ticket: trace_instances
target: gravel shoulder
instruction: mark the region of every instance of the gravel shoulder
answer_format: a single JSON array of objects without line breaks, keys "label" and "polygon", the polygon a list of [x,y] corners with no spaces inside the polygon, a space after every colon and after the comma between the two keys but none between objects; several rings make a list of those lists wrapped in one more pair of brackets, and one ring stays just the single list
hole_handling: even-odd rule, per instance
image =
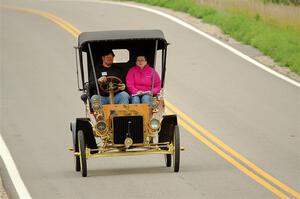
[{"label": "gravel shoulder", "polygon": [[7,193],[6,192],[3,186],[2,180],[0,175],[0,199],[8,199]]}]

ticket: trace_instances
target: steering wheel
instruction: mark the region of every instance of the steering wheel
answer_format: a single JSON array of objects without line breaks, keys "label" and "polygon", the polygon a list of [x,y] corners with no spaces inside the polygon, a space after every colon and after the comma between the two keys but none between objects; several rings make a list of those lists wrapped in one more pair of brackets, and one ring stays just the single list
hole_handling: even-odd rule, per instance
[{"label": "steering wheel", "polygon": [[105,92],[108,93],[111,91],[114,93],[118,92],[120,89],[120,85],[123,84],[122,80],[119,78],[115,76],[107,76],[106,78],[106,82],[102,82],[102,83],[99,82],[100,89]]}]

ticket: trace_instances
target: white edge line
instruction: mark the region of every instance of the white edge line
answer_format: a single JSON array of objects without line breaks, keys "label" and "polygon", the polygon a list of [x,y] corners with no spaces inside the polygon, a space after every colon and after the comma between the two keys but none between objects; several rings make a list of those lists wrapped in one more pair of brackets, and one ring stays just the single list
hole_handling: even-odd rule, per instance
[{"label": "white edge line", "polygon": [[300,83],[297,82],[277,72],[262,64],[250,57],[241,52],[226,44],[206,33],[202,31],[187,23],[182,20],[170,15],[160,11],[154,9],[132,4],[120,2],[115,2],[105,1],[97,0],[99,1],[94,1],[96,2],[109,4],[120,5],[124,6],[131,7],[147,11],[164,17],[187,28],[201,35],[214,42],[230,51],[235,54],[246,60],[265,71],[270,73],[290,83],[295,86],[299,87],[300,89]]},{"label": "white edge line", "polygon": [[2,135],[0,133],[0,156],[1,156],[3,160],[7,170],[15,188],[19,198],[26,199],[32,199],[22,179],[21,178],[14,161],[10,153],[6,144],[3,139]]}]

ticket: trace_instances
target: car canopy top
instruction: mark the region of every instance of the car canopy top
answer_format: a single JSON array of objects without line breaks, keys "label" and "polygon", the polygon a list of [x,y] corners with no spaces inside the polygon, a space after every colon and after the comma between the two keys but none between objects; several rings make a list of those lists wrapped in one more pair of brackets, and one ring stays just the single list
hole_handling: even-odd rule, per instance
[{"label": "car canopy top", "polygon": [[157,40],[157,50],[163,49],[167,46],[167,42],[162,31],[158,30],[119,30],[117,31],[102,31],[88,32],[84,32],[79,35],[78,42],[78,46],[82,51],[87,52],[88,50],[88,43],[91,43],[93,47],[110,46],[110,48],[127,48],[133,44],[138,42],[141,47],[145,44],[152,43]]},{"label": "car canopy top", "polygon": [[135,65],[136,56],[141,55],[146,55],[148,64],[155,69],[156,57],[156,53],[158,50],[162,50],[162,54],[161,59],[162,63],[161,76],[162,87],[164,86],[165,72],[166,59],[167,49],[168,44],[161,30],[116,30],[112,31],[103,31],[83,32],[79,35],[78,40],[79,59],[82,83],[82,88],[85,80],[84,76],[83,63],[82,55],[83,57],[83,52],[85,52],[87,56],[88,76],[89,81],[94,81],[95,77],[95,66],[99,65],[101,60],[100,58],[106,50],[110,49],[115,50],[120,49],[124,49],[128,50],[129,54],[129,60],[124,63],[117,63],[118,68],[119,67],[123,74],[127,74],[128,69]]}]

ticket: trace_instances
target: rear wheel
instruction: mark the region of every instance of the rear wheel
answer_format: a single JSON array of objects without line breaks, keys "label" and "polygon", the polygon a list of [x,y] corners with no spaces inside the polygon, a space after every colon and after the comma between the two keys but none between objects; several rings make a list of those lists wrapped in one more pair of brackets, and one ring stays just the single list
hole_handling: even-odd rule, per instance
[{"label": "rear wheel", "polygon": [[[74,153],[79,151],[78,150],[77,148],[76,150],[76,145],[78,146],[76,142],[78,142],[78,140],[76,136],[76,133],[75,128],[74,130],[71,123],[71,128],[73,140],[73,147]],[[80,170],[80,158],[79,156],[74,154],[74,161],[75,167],[75,171],[79,172]]]},{"label": "rear wheel", "polygon": [[180,139],[179,128],[177,124],[174,128],[173,142],[174,146],[173,163],[174,168],[174,172],[178,172],[180,167]]},{"label": "rear wheel", "polygon": [[79,131],[78,132],[78,138],[79,146],[80,158],[79,156],[80,160],[80,164],[82,176],[85,177],[87,176],[87,170],[86,153],[86,146],[84,138],[84,134],[82,130],[81,130]]},{"label": "rear wheel", "polygon": [[170,167],[171,165],[171,154],[165,154],[165,159],[166,167]]},{"label": "rear wheel", "polygon": [[74,155],[75,170],[76,172],[80,172],[81,169],[80,164],[80,157],[76,155]]}]

